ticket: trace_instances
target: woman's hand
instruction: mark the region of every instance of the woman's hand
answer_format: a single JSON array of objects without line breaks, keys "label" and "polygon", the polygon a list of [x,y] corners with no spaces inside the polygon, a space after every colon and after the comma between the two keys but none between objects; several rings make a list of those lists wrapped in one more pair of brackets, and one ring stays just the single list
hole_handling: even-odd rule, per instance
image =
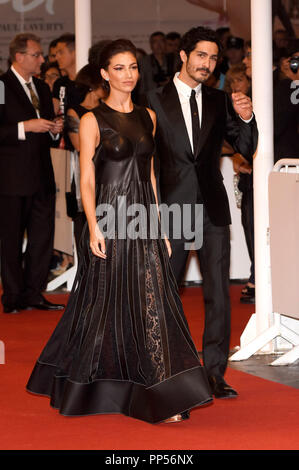
[{"label": "woman's hand", "polygon": [[90,233],[90,246],[92,253],[96,256],[101,258],[106,259],[106,251],[105,240],[103,235],[99,228],[100,227],[96,224],[94,228]]},{"label": "woman's hand", "polygon": [[172,250],[170,242],[166,235],[165,234],[164,238],[168,252],[169,257],[171,257],[172,253]]}]

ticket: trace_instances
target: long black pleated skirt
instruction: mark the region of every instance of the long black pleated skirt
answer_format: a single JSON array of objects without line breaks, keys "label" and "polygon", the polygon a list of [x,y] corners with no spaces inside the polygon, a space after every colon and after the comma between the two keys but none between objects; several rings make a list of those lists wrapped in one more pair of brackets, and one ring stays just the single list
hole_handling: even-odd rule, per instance
[{"label": "long black pleated skirt", "polygon": [[[150,218],[155,202],[150,182],[132,182],[125,192],[127,204],[141,202],[146,209],[146,215],[142,223],[146,235],[135,239],[120,237],[116,230],[115,236],[106,239],[106,260],[93,255],[89,246],[89,234],[87,225],[82,233],[78,270],[65,312],[37,361],[27,385],[27,390],[33,393],[50,396],[52,407],[59,409],[60,414],[71,416],[110,413],[119,413],[152,423],[158,423],[176,414],[211,401],[211,395],[204,369],[201,364],[187,324],[175,279],[170,267],[168,251],[163,237],[153,237],[150,231]],[[118,214],[124,191],[120,186],[102,185],[99,196],[99,201],[109,203]]]}]

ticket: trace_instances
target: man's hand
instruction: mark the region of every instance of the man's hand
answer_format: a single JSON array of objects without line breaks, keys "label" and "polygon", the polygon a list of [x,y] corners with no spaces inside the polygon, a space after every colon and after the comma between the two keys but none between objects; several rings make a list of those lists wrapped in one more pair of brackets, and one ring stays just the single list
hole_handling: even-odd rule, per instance
[{"label": "man's hand", "polygon": [[24,128],[25,132],[41,133],[45,133],[50,131],[53,132],[54,124],[56,124],[52,121],[41,118],[37,119],[33,119],[26,121],[24,121]]},{"label": "man's hand", "polygon": [[63,119],[58,117],[59,118],[55,118],[53,122],[53,126],[51,130],[52,133],[55,134],[61,133],[63,131],[64,123]]},{"label": "man's hand", "polygon": [[237,114],[244,120],[249,120],[252,116],[253,112],[253,108],[251,99],[247,96],[241,92],[236,92],[238,93],[232,93],[232,96],[233,106]]},{"label": "man's hand", "polygon": [[251,174],[252,172],[252,167],[248,162],[241,154],[237,153],[235,153],[232,158],[233,164],[233,168],[235,173],[240,174],[238,173]]}]

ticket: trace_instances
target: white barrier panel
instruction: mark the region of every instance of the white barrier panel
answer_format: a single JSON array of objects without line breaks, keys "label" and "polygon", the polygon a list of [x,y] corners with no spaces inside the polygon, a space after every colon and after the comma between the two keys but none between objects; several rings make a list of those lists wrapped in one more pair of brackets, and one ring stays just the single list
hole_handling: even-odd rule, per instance
[{"label": "white barrier panel", "polygon": [[269,189],[270,243],[272,286],[273,311],[294,318],[299,319],[299,294],[298,290],[299,284],[299,174],[299,160],[282,159],[275,165],[274,170],[269,177]]},{"label": "white barrier panel", "polygon": [[51,151],[51,155],[56,186],[56,203],[55,226],[54,249],[73,256],[72,227],[72,219],[67,216],[66,205],[66,198],[65,194],[70,191],[70,152],[65,150],[52,148]]},{"label": "white barrier panel", "polygon": [[[275,352],[282,352],[287,349],[286,353],[271,363],[271,366],[288,365],[296,361],[299,357],[299,311],[298,294],[299,272],[298,266],[299,258],[299,216],[298,212],[299,194],[299,159],[282,159],[277,162],[269,176],[269,221],[270,243],[271,276],[273,307],[273,320],[272,325],[257,337],[254,333],[256,329],[256,315],[252,315],[249,323],[243,333],[245,340],[243,345],[241,336],[241,349],[230,358],[231,361],[243,360],[260,351],[264,346],[272,341],[276,340]],[[248,331],[252,333],[251,339]]]},{"label": "white barrier panel", "polygon": [[272,289],[273,311],[279,314],[281,331],[276,340],[278,350],[285,349],[289,351],[271,364],[275,366],[291,364],[299,358],[299,297],[298,293],[299,279],[299,210],[299,159],[281,159],[276,164],[269,178],[269,191],[270,243],[271,265]]}]

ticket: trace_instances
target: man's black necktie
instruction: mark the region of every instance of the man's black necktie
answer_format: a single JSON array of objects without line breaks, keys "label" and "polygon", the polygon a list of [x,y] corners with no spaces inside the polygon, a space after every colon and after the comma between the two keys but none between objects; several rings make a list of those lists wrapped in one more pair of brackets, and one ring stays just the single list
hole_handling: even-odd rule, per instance
[{"label": "man's black necktie", "polygon": [[196,94],[195,89],[191,91],[190,101],[190,105],[192,121],[192,125],[193,147],[193,154],[196,159],[199,142],[200,130],[200,126],[198,108],[196,100]]}]

